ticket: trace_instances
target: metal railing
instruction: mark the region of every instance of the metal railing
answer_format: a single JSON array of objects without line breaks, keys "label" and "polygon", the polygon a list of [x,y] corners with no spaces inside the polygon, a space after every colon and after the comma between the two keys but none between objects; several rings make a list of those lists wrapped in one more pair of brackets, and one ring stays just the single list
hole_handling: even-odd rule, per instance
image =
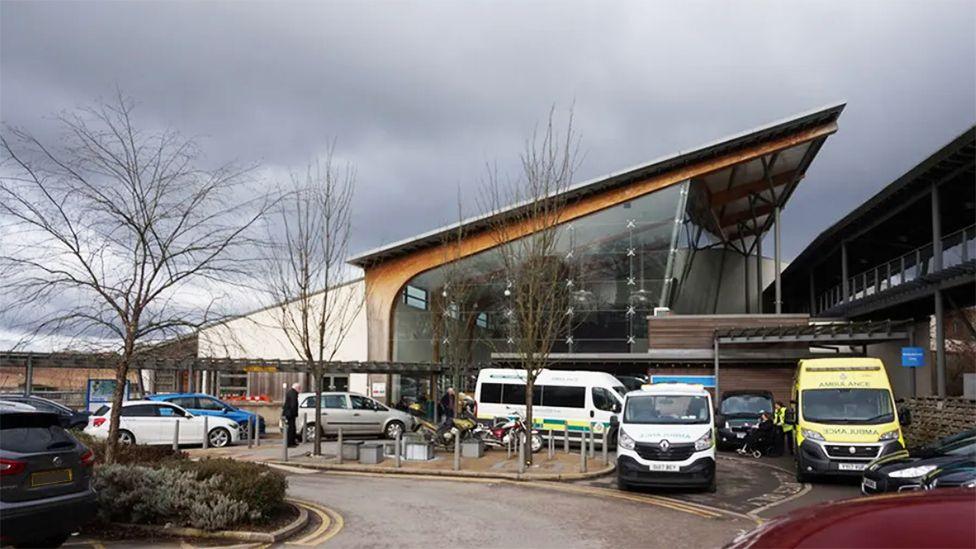
[{"label": "metal railing", "polygon": [[[847,293],[847,302],[853,302],[880,293],[894,287],[914,281],[926,275],[936,272],[936,265],[932,244],[927,244],[891,260],[855,274],[848,278]],[[951,268],[976,258],[976,224],[942,237],[941,269]],[[816,299],[817,312],[822,312],[844,303],[844,284],[838,284],[819,294]]]}]

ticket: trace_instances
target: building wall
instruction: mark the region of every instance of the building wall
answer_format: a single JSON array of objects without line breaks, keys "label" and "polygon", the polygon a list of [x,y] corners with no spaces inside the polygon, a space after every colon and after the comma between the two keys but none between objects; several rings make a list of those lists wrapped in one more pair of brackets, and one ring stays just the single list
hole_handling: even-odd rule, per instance
[{"label": "building wall", "polygon": [[[911,390],[911,378],[915,379],[917,395],[929,395],[935,393],[934,372],[934,353],[930,352],[926,358],[926,366],[919,368],[906,368],[901,366],[901,348],[908,345],[904,340],[867,346],[867,356],[878,358],[883,361],[896,399],[908,398],[913,396]],[[912,327],[915,335],[915,346],[927,349],[931,348],[929,333],[929,321],[916,322]]]},{"label": "building wall", "polygon": [[[268,308],[202,329],[198,333],[198,357],[241,358],[252,357],[266,359],[297,360],[301,358],[281,326],[279,308]],[[335,361],[366,361],[368,340],[365,306],[365,281],[361,279],[333,288],[336,295],[332,303],[349,304],[355,308],[348,311],[351,326],[342,340],[334,357]],[[277,400],[283,393],[282,387],[297,381],[305,384],[304,374],[270,373],[250,373],[249,380],[253,394],[267,394]],[[351,374],[349,380],[350,390],[367,394],[366,374]]]}]

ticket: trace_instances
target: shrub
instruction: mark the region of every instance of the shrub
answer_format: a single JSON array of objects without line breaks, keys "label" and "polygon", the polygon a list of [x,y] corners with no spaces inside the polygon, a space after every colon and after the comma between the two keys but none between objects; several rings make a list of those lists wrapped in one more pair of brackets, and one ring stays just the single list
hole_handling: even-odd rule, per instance
[{"label": "shrub", "polygon": [[169,461],[168,466],[192,474],[197,481],[208,481],[218,477],[220,491],[231,499],[247,503],[253,520],[269,517],[283,504],[287,488],[287,481],[284,474],[265,465],[223,458],[198,460]]},{"label": "shrub", "polygon": [[[187,460],[187,454],[179,451],[173,451],[171,446],[126,445],[118,444],[114,463],[121,464],[156,465],[174,460]],[[97,439],[81,432],[72,432],[73,436],[94,452],[96,463],[100,464],[104,463],[107,441],[103,439]]]},{"label": "shrub", "polygon": [[99,517],[103,520],[154,524],[169,523],[211,530],[224,529],[253,516],[247,503],[233,498],[224,492],[221,485],[222,477],[217,474],[201,481],[192,472],[168,467],[156,469],[144,466],[115,464],[101,466],[96,469],[94,483],[98,499]]}]

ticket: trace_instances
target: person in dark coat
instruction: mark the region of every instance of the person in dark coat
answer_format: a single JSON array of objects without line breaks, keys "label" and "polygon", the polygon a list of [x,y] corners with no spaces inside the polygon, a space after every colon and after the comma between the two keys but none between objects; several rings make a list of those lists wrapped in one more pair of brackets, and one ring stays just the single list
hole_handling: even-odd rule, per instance
[{"label": "person in dark coat", "polygon": [[287,445],[290,447],[297,446],[296,423],[299,405],[298,400],[298,396],[301,384],[296,382],[290,387],[286,393],[282,410],[282,415],[286,424],[286,429]]},{"label": "person in dark coat", "polygon": [[442,422],[449,422],[454,419],[456,407],[455,392],[453,388],[448,388],[446,392],[440,400],[439,406]]}]

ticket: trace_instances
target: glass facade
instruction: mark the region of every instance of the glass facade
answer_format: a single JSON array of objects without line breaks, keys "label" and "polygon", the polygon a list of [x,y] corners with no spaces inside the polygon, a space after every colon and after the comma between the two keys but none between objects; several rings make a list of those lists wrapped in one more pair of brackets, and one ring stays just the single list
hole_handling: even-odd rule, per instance
[{"label": "glass facade", "polygon": [[[631,353],[647,351],[647,316],[657,307],[670,302],[680,283],[677,278],[687,261],[678,256],[678,248],[689,244],[690,185],[683,182],[558,226],[557,255],[567,267],[563,290],[569,293],[571,305],[565,310],[551,313],[571,315],[569,326],[552,350],[557,353]],[[394,313],[393,357],[403,361],[487,361],[492,353],[510,352],[508,296],[510,289],[497,248],[443,265],[414,277],[405,287]]]}]

